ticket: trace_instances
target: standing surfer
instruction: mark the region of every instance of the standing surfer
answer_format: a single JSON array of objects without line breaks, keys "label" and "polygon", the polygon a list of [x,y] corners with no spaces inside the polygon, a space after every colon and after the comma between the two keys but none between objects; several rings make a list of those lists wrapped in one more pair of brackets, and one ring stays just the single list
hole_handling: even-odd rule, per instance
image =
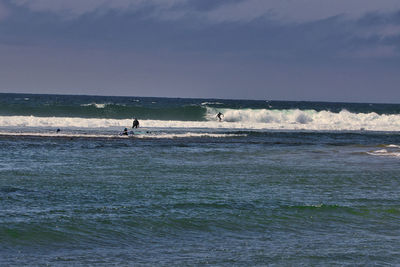
[{"label": "standing surfer", "polygon": [[139,126],[139,122],[136,117],[133,122],[132,128],[138,128]]},{"label": "standing surfer", "polygon": [[222,120],[221,116],[222,116],[224,115],[220,112],[215,116],[219,119],[220,123]]}]

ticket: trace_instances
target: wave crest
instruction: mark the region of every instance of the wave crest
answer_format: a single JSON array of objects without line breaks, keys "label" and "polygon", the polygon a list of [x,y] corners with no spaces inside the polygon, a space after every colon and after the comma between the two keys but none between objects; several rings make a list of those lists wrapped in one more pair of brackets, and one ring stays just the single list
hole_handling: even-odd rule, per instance
[{"label": "wave crest", "polygon": [[[227,129],[281,130],[299,130],[322,131],[400,131],[400,114],[384,114],[380,115],[374,112],[368,113],[353,113],[346,110],[336,113],[324,110],[323,111],[291,109],[287,110],[249,109],[218,109],[207,107],[207,112],[205,117],[202,121],[194,120],[176,120],[150,119],[142,119],[139,115],[140,125],[144,127],[165,128],[204,128]],[[133,124],[131,119],[95,118],[65,117],[11,116],[0,116],[0,127],[67,127],[90,128],[125,127],[129,127]],[[223,121],[219,122],[215,115],[220,111],[224,114]]]},{"label": "wave crest", "polygon": [[325,110],[320,111],[312,110],[303,110],[295,109],[281,110],[259,109],[223,109],[207,108],[207,119],[210,121],[216,121],[215,115],[219,112],[223,113],[225,122],[248,124],[247,128],[265,129],[284,129],[291,130],[295,129],[314,130],[359,130],[382,131],[400,131],[400,114],[384,114],[380,115],[374,112],[368,113],[354,113],[344,110],[337,113]]}]

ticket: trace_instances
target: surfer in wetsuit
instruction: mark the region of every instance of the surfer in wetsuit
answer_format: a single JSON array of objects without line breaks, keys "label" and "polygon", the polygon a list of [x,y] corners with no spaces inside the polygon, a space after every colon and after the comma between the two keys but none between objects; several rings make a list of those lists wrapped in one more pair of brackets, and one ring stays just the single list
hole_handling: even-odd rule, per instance
[{"label": "surfer in wetsuit", "polygon": [[139,122],[136,117],[133,122],[132,128],[138,128],[139,124]]},{"label": "surfer in wetsuit", "polygon": [[221,115],[222,116],[224,115],[220,112],[215,116],[220,120],[218,121],[222,121]]},{"label": "surfer in wetsuit", "polygon": [[129,129],[125,128],[122,134],[123,135],[128,135],[128,130]]}]

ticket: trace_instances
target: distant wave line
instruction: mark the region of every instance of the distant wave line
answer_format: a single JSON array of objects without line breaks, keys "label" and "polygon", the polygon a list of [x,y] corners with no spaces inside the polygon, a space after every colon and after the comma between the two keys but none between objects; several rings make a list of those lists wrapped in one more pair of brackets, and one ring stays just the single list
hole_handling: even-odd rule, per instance
[{"label": "distant wave line", "polygon": [[150,138],[155,139],[163,139],[186,138],[199,138],[203,137],[214,138],[239,137],[247,136],[247,134],[228,134],[192,132],[178,133],[170,133],[150,132],[142,134],[131,134],[127,136],[116,133],[117,134],[104,134],[82,133],[73,133],[41,132],[0,132],[0,136],[12,136],[35,137],[46,137],[69,138],[135,138],[146,139]]}]

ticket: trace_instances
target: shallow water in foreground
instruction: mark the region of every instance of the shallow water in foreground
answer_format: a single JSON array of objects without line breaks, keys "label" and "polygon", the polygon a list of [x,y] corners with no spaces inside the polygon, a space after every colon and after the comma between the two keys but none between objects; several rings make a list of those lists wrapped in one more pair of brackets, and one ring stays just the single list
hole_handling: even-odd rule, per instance
[{"label": "shallow water in foreground", "polygon": [[224,137],[141,138],[93,138],[71,137],[0,136],[0,265],[66,265],[221,265],[225,266],[272,265],[400,265],[400,173],[399,168],[400,136],[398,133],[259,132],[234,132]]}]

